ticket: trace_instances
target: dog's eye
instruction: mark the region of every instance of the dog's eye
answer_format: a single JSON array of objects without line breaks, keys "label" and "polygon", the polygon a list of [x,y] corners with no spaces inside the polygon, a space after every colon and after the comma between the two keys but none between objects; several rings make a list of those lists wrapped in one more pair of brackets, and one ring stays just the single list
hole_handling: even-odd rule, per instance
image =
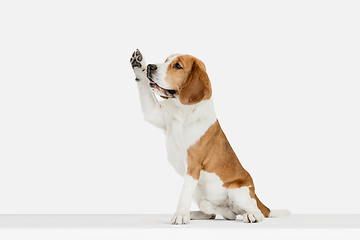
[{"label": "dog's eye", "polygon": [[183,69],[179,63],[175,63],[177,64],[174,64],[174,68],[179,69]]}]

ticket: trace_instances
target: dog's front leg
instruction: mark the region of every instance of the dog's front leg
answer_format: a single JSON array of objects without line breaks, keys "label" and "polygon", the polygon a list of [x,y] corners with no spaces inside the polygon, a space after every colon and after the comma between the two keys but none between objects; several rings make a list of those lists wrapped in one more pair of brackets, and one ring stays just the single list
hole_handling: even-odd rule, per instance
[{"label": "dog's front leg", "polygon": [[147,65],[144,58],[138,48],[132,55],[130,62],[132,67],[135,74],[135,80],[137,81],[139,90],[140,98],[141,105],[143,114],[146,121],[162,129],[166,130],[166,125],[164,116],[161,110],[160,102],[158,102],[154,94],[149,86],[149,81],[147,77]]},{"label": "dog's front leg", "polygon": [[199,180],[196,180],[192,177],[186,174],[184,178],[184,183],[181,192],[178,205],[177,210],[173,217],[171,221],[173,225],[174,224],[185,224],[189,223],[190,219],[190,208],[194,191],[197,185],[198,181]]}]

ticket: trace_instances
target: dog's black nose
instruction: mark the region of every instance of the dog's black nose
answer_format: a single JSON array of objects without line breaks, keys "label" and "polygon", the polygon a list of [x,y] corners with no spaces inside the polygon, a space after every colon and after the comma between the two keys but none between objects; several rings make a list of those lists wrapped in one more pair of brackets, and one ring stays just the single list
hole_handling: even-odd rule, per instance
[{"label": "dog's black nose", "polygon": [[148,64],[147,69],[147,71],[151,72],[149,71],[155,71],[157,68],[158,67],[154,64]]}]

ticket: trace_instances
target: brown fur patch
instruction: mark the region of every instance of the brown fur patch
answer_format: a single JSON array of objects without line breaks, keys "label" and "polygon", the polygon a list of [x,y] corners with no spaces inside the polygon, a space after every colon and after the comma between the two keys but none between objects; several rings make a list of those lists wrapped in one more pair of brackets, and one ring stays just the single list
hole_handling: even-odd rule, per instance
[{"label": "brown fur patch", "polygon": [[[211,88],[211,84],[206,71],[205,65],[198,59],[190,55],[182,55],[175,58],[169,65],[166,74],[165,80],[169,85],[171,89],[176,90],[179,94],[179,99],[182,104],[187,105],[195,104],[201,101],[210,99],[212,92]],[[176,63],[180,65],[182,69],[175,68]]]},{"label": "brown fur patch", "polygon": [[253,181],[249,173],[243,168],[224,133],[218,121],[216,121],[197,142],[188,149],[188,165],[187,174],[197,180],[199,179],[201,170],[211,173],[215,173],[220,178],[223,183],[223,187],[230,189],[238,188],[246,186],[250,186],[250,197],[256,200],[258,207],[266,218],[270,215],[270,210],[256,197]]},{"label": "brown fur patch", "polygon": [[[175,90],[178,92],[188,78],[189,75],[192,69],[193,64],[195,60],[195,57],[188,55],[180,55],[182,56],[177,56],[169,65],[166,73],[166,77],[165,79],[168,84],[169,84],[170,88],[171,89]],[[177,69],[173,66],[178,62],[183,69]]]}]

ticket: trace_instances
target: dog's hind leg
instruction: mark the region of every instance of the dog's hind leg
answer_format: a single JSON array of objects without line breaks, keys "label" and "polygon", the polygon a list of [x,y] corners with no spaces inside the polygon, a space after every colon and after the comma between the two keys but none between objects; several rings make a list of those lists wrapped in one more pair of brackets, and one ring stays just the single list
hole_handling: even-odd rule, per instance
[{"label": "dog's hind leg", "polygon": [[206,214],[200,211],[191,211],[190,214],[190,220],[205,220],[214,219],[216,218],[216,214]]},{"label": "dog's hind leg", "polygon": [[[259,201],[254,192],[254,187],[248,187],[244,186],[239,188],[233,189],[228,190],[229,197],[233,205],[233,210],[239,214],[243,214],[243,221],[246,223],[254,223],[262,221],[264,218],[264,213],[266,217],[269,210]],[[264,207],[263,212],[261,210],[258,206]]]},{"label": "dog's hind leg", "polygon": [[218,214],[222,215],[224,219],[229,220],[235,220],[236,218],[236,214],[230,209],[226,206],[219,206],[214,204],[207,200],[202,200],[199,205],[199,207],[202,212],[206,214]]}]

